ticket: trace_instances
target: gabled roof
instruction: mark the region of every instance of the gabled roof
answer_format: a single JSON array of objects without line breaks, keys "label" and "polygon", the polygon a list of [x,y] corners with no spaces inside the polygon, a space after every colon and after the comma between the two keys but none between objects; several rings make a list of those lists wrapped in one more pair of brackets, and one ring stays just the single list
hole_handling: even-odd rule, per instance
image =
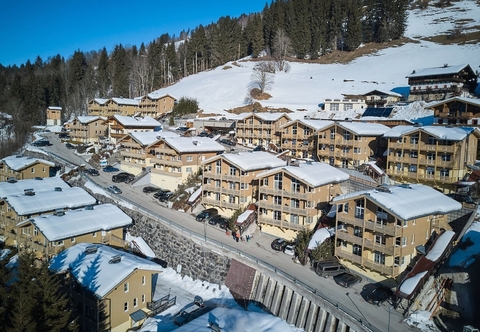
[{"label": "gabled roof", "polygon": [[38,163],[44,164],[51,167],[53,167],[56,165],[54,163],[43,159],[36,158],[24,156],[17,156],[13,155],[15,156],[9,156],[2,159],[2,162],[5,164],[11,169],[17,172],[29,167]]},{"label": "gabled roof", "polygon": [[425,126],[421,127],[409,126],[400,125],[402,126],[397,126],[384,133],[384,137],[389,138],[399,138],[405,135],[408,135],[416,131],[422,131],[438,139],[445,140],[460,141],[464,140],[467,136],[473,132],[480,134],[479,128],[465,127],[457,127],[435,126]]},{"label": "gabled roof", "polygon": [[426,108],[431,108],[442,105],[457,101],[464,103],[473,105],[478,106],[480,107],[480,99],[476,98],[460,97],[454,97],[443,100],[430,102],[424,107]]},{"label": "gabled roof", "polygon": [[201,164],[214,161],[214,160],[223,159],[236,166],[240,169],[246,171],[251,171],[255,170],[268,169],[285,165],[285,161],[282,160],[271,154],[267,152],[259,151],[251,151],[253,152],[248,152],[230,153],[218,155],[208,159]]},{"label": "gabled roof", "polygon": [[102,204],[100,205],[95,205],[90,208],[78,210],[71,210],[60,216],[52,215],[41,215],[30,220],[50,242],[55,241],[62,240],[81,235],[98,231],[106,231],[130,225],[132,223],[132,219],[116,206],[112,204]]},{"label": "gabled roof", "polygon": [[107,98],[95,98],[93,99],[89,102],[90,104],[94,102],[100,104],[98,105],[103,105],[109,102],[111,100]]},{"label": "gabled roof", "polygon": [[265,121],[276,121],[283,117],[283,116],[287,117],[287,119],[291,120],[287,113],[282,113],[276,112],[278,113],[262,112],[252,112],[254,113],[250,113],[247,117],[244,118],[247,118],[251,116],[257,117]]},{"label": "gabled roof", "polygon": [[385,95],[397,97],[402,97],[402,95],[398,93],[391,91],[376,89],[371,91],[370,91],[364,94],[363,95],[363,96],[376,95]]},{"label": "gabled roof", "polygon": [[[158,141],[159,137],[163,131],[159,131],[155,132],[136,132],[130,133],[127,137],[129,136],[142,146],[146,146],[150,145],[155,142]],[[172,136],[175,135],[174,137],[179,137],[176,133],[170,132],[168,133],[172,133]]]},{"label": "gabled roof", "polygon": [[80,123],[85,124],[99,120],[101,120],[105,121],[106,119],[106,117],[96,116],[78,116],[77,119]]},{"label": "gabled roof", "polygon": [[139,101],[137,99],[123,98],[111,98],[111,100],[117,104],[122,105],[137,106],[139,105]]},{"label": "gabled roof", "polygon": [[301,119],[297,119],[286,123],[279,128],[283,128],[291,126],[294,123],[300,123],[315,130],[320,130],[325,128],[335,123],[333,122],[335,121],[325,120],[313,120]]},{"label": "gabled roof", "polygon": [[96,199],[83,189],[78,187],[64,188],[60,192],[54,189],[47,191],[35,192],[35,195],[30,196],[25,194],[11,195],[6,196],[6,200],[10,206],[17,214],[22,216],[29,215],[66,208],[70,209],[82,207],[96,204]]},{"label": "gabled roof", "polygon": [[[137,270],[144,270],[153,272],[162,273],[163,271],[160,265],[148,260],[123,251],[117,250],[105,245],[93,245],[89,243],[81,243],[65,250],[53,258],[50,262],[49,270],[56,272],[64,272],[69,271],[78,282],[86,289],[94,293],[97,297],[102,298],[107,295],[130,275]],[[110,263],[113,256],[121,257],[120,261],[114,263]],[[87,247],[92,248],[97,248],[96,252],[87,253]]]},{"label": "gabled roof", "polygon": [[160,122],[159,122],[151,117],[148,116],[140,117],[125,116],[119,115],[113,115],[113,118],[121,124],[126,127],[140,127],[153,128],[161,126]]},{"label": "gabled roof", "polygon": [[62,110],[62,107],[56,106],[48,106],[48,110]]},{"label": "gabled roof", "polygon": [[357,135],[366,136],[381,136],[386,132],[390,130],[390,128],[382,124],[377,123],[363,122],[338,122],[337,125]]},{"label": "gabled roof", "polygon": [[409,220],[431,215],[446,214],[461,209],[462,204],[430,187],[419,184],[406,184],[408,185],[390,186],[383,186],[378,189],[359,191],[334,197],[332,202],[338,203],[353,199],[364,197],[402,220]]},{"label": "gabled roof", "polygon": [[166,142],[165,143],[175,150],[180,153],[195,152],[221,152],[226,151],[224,147],[213,139],[206,137],[166,137],[162,139]]},{"label": "gabled roof", "polygon": [[70,188],[69,184],[59,177],[52,177],[48,178],[30,179],[23,180],[19,180],[13,183],[5,182],[0,182],[0,197],[24,194],[24,190],[32,190],[36,192],[46,191],[50,191],[57,187],[59,187],[63,189]]},{"label": "gabled roof", "polygon": [[319,187],[327,184],[336,183],[347,181],[350,177],[349,175],[328,164],[320,162],[313,162],[311,163],[299,163],[298,166],[286,165],[268,170],[257,175],[257,178],[263,178],[270,175],[275,174],[283,170],[284,171],[290,174],[295,178],[313,187]]},{"label": "gabled roof", "polygon": [[153,92],[154,93],[150,93],[143,97],[142,99],[146,97],[150,98],[148,99],[157,100],[165,97],[169,97],[175,100],[175,101],[178,100],[174,97],[168,94],[160,94]]},{"label": "gabled roof", "polygon": [[452,66],[445,65],[441,67],[424,68],[420,69],[416,69],[409,75],[405,77],[407,78],[411,78],[428,76],[443,75],[459,73],[459,72],[468,67],[469,70],[473,72],[469,65],[467,64],[462,64],[460,65],[450,65]]}]

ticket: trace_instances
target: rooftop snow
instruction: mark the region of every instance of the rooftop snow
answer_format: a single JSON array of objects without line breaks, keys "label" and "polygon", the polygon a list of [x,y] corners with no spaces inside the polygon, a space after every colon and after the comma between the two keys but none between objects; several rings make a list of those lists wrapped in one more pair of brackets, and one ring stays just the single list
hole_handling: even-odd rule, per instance
[{"label": "rooftop snow", "polygon": [[56,191],[54,190],[37,192],[32,196],[22,194],[10,196],[6,196],[6,200],[11,207],[19,215],[24,216],[29,215],[66,208],[70,209],[82,207],[96,204],[96,199],[89,194],[84,189],[77,187],[63,189],[62,191]]},{"label": "rooftop snow", "polygon": [[257,151],[251,152],[245,152],[222,154],[221,157],[233,164],[237,166],[242,170],[249,171],[279,167],[285,165],[285,161],[282,160],[271,154],[267,152]]},{"label": "rooftop snow", "polygon": [[14,183],[4,182],[0,182],[0,197],[24,194],[24,190],[28,189],[32,189],[36,192],[46,191],[50,191],[57,187],[61,187],[63,189],[70,188],[70,185],[63,180],[59,177],[49,177],[51,178],[34,179],[19,180]]},{"label": "rooftop snow", "polygon": [[451,102],[458,101],[469,104],[480,106],[480,99],[476,98],[460,97],[453,97],[444,100],[431,102],[426,105],[425,104],[425,108],[432,108],[436,106],[440,106]]},{"label": "rooftop snow", "polygon": [[125,116],[119,115],[114,115],[113,117],[121,124],[124,126],[129,127],[148,127],[148,128],[152,127],[153,128],[161,126],[160,122],[159,122],[151,117],[148,116],[140,117]]},{"label": "rooftop snow", "polygon": [[[144,270],[161,273],[163,270],[160,265],[148,260],[123,251],[117,250],[105,245],[93,245],[89,243],[81,243],[65,250],[51,260],[49,269],[55,272],[64,272],[69,270],[81,285],[101,298],[108,294],[110,291],[136,270]],[[111,257],[121,255],[121,261],[114,264],[109,264]],[[85,251],[88,246],[93,246],[97,247],[97,252],[88,254]]]},{"label": "rooftop snow", "polygon": [[164,140],[167,144],[180,153],[193,152],[208,152],[213,151],[222,152],[226,149],[220,144],[211,138],[205,137],[165,137]]},{"label": "rooftop snow", "polygon": [[315,130],[319,130],[327,127],[335,123],[333,121],[325,120],[313,120],[301,119],[297,119],[292,121],[291,121],[281,126],[280,128],[284,128],[290,126],[295,122],[297,122],[302,123],[302,124]]},{"label": "rooftop snow", "polygon": [[94,101],[99,104],[102,105],[103,105],[109,101],[111,99],[103,98],[94,98]]},{"label": "rooftop snow", "polygon": [[139,101],[137,99],[123,98],[112,98],[111,100],[116,103],[120,105],[128,105],[137,106],[139,105]]},{"label": "rooftop snow", "polygon": [[52,162],[42,159],[23,156],[17,156],[13,155],[15,156],[9,156],[2,159],[3,163],[4,163],[11,169],[16,171],[20,171],[24,169],[37,163],[42,163],[48,166],[53,167],[56,165]]},{"label": "rooftop snow", "polygon": [[287,113],[275,113],[263,112],[260,112],[256,113],[250,113],[265,121],[275,121],[279,119],[284,116],[285,116],[289,117]]},{"label": "rooftop snow", "polygon": [[431,261],[435,262],[441,257],[452,240],[455,236],[455,232],[451,231],[448,230],[439,235],[439,237],[435,240],[434,245],[430,248],[429,249],[427,254],[425,258]]},{"label": "rooftop snow", "polygon": [[428,273],[428,271],[424,271],[417,274],[416,275],[404,280],[400,287],[400,292],[406,295],[410,295],[416,288],[421,279]]},{"label": "rooftop snow", "polygon": [[390,130],[390,128],[382,124],[376,123],[353,122],[339,122],[338,124],[339,126],[348,130],[357,135],[368,136],[381,136],[386,132]]},{"label": "rooftop snow", "polygon": [[171,137],[178,137],[177,133],[170,132],[169,131],[165,132],[161,131],[162,132],[153,132],[149,131],[151,132],[133,132],[129,134],[132,138],[143,146],[147,146],[157,141],[159,136],[163,133],[164,134],[168,133],[168,135],[171,133]]},{"label": "rooftop snow", "polygon": [[51,110],[62,110],[62,107],[56,106],[49,106],[48,109]]},{"label": "rooftop snow", "polygon": [[444,140],[460,141],[466,138],[468,134],[474,130],[473,128],[463,127],[456,127],[434,126],[426,126],[422,127],[408,126],[401,125],[395,127],[384,133],[384,137],[389,138],[389,137],[396,138],[406,135],[419,130],[424,132],[439,139]]},{"label": "rooftop snow", "polygon": [[98,231],[106,231],[130,225],[132,223],[132,219],[116,206],[111,204],[102,204],[100,205],[94,205],[92,209],[70,210],[65,212],[65,215],[60,216],[52,215],[43,215],[34,218],[32,222],[43,234],[49,241],[54,241],[61,240],[81,235]]},{"label": "rooftop snow", "polygon": [[106,118],[105,117],[95,116],[77,116],[77,120],[81,123],[83,124],[87,124],[94,121],[99,120],[106,120]]},{"label": "rooftop snow", "polygon": [[377,92],[381,93],[380,94],[392,96],[398,97],[402,97],[402,95],[398,93],[391,91],[378,89],[374,89],[374,90],[368,92],[364,94],[365,96],[368,95],[377,95],[376,91]]},{"label": "rooftop snow", "polygon": [[459,72],[469,65],[467,64],[463,64],[461,65],[457,65],[437,67],[428,68],[416,69],[409,75],[405,76],[408,78],[411,78],[428,76],[439,75],[454,74]]},{"label": "rooftop snow", "polygon": [[351,177],[349,175],[328,164],[321,162],[313,162],[311,163],[299,163],[298,166],[284,165],[261,173],[257,175],[257,178],[262,178],[269,175],[277,173],[281,170],[283,170],[291,174],[296,178],[307,183],[308,184],[313,187],[317,187],[333,183],[338,183],[346,181]]},{"label": "rooftop snow", "polygon": [[360,197],[364,195],[370,200],[376,203],[385,210],[389,211],[403,220],[409,220],[435,214],[446,214],[462,208],[460,203],[430,187],[419,184],[410,184],[405,187],[401,185],[397,186],[388,186],[389,192],[385,192],[374,189],[355,192],[338,196],[333,198],[332,202]]},{"label": "rooftop snow", "polygon": [[155,258],[156,256],[152,249],[150,247],[141,236],[133,236],[128,232],[127,231],[126,237],[126,241],[130,242],[133,249],[133,247],[135,247],[140,250],[142,254],[149,258]]},{"label": "rooftop snow", "polygon": [[313,249],[314,249],[320,245],[327,239],[331,237],[332,235],[326,228],[322,228],[315,231],[315,232],[311,238],[308,245],[308,249],[312,250]]},{"label": "rooftop snow", "polygon": [[251,214],[255,212],[254,210],[246,210],[241,214],[239,215],[236,222],[237,224],[241,224],[246,221]]}]

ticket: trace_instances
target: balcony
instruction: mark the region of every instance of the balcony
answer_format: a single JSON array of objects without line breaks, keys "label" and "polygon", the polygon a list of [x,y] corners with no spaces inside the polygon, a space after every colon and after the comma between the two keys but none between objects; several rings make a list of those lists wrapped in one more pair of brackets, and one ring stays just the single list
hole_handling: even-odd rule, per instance
[{"label": "balcony", "polygon": [[167,170],[162,170],[158,168],[153,167],[151,170],[152,173],[168,176],[177,177],[182,177],[183,174],[180,172],[171,172]]},{"label": "balcony", "polygon": [[258,217],[258,221],[265,224],[282,228],[286,229],[299,230],[297,231],[302,230],[309,227],[307,226],[309,225],[303,225],[287,222],[288,221],[275,220],[270,217],[264,216],[262,215]]},{"label": "balcony", "polygon": [[307,209],[303,209],[299,208],[291,207],[287,205],[276,204],[268,203],[265,201],[258,201],[258,207],[260,208],[264,208],[273,211],[279,211],[294,214],[301,216],[307,216]]},{"label": "balcony", "polygon": [[385,244],[381,244],[374,241],[370,239],[364,239],[364,247],[367,248],[371,249],[373,251],[378,251],[386,254],[392,256],[396,256],[398,255],[400,251],[400,247],[396,246],[392,244],[389,245]]},{"label": "balcony", "polygon": [[163,148],[157,147],[154,150],[156,155],[161,154],[174,155],[176,156],[177,154],[175,150],[167,148]]},{"label": "balcony", "polygon": [[259,193],[269,194],[278,196],[287,197],[291,197],[295,198],[304,199],[304,200],[308,199],[308,193],[302,193],[294,191],[288,191],[285,189],[272,189],[261,186],[259,190]]},{"label": "balcony", "polygon": [[355,244],[363,246],[363,237],[356,236],[345,231],[337,231],[336,234],[337,239],[345,240],[346,241]]},{"label": "balcony", "polygon": [[352,254],[342,250],[340,247],[337,247],[335,251],[335,255],[342,259],[344,259],[348,261],[362,265],[363,260],[362,256]]},{"label": "balcony", "polygon": [[234,210],[245,208],[243,204],[234,203],[226,202],[228,201],[209,199],[211,198],[202,197],[202,203],[206,204],[223,208],[226,208]]},{"label": "balcony", "polygon": [[156,158],[151,158],[150,161],[153,164],[163,165],[167,166],[178,167],[182,167],[183,165],[182,161],[172,161],[169,157],[168,159],[166,158],[162,159],[155,157]]},{"label": "balcony", "polygon": [[121,150],[120,153],[122,157],[128,157],[138,159],[146,159],[146,153],[139,153],[134,150]]},{"label": "balcony", "polygon": [[134,148],[139,149],[140,147],[140,145],[138,143],[134,142],[122,142],[121,145],[126,148]]},{"label": "balcony", "polygon": [[388,266],[381,264],[375,262],[370,260],[365,259],[363,262],[363,266],[368,268],[371,270],[376,271],[382,274],[390,276],[395,277],[400,274],[401,271],[399,266]]},{"label": "balcony", "polygon": [[397,228],[393,225],[392,226],[384,225],[380,224],[371,220],[367,220],[369,221],[365,221],[365,228],[372,231],[385,234],[391,236],[395,236],[396,232],[395,234]]},{"label": "balcony", "polygon": [[452,153],[455,152],[456,145],[449,145],[451,146],[443,145],[438,145],[437,152],[448,152]]}]

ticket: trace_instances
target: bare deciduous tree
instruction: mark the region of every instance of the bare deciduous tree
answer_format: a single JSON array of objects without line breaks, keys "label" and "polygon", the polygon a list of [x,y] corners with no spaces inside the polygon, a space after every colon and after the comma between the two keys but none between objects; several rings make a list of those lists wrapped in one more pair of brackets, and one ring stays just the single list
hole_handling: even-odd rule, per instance
[{"label": "bare deciduous tree", "polygon": [[254,68],[252,76],[252,87],[260,89],[261,93],[263,93],[267,90],[272,86],[274,81],[273,78],[273,74],[275,71],[275,66],[272,62],[268,62],[264,61],[257,64]]}]

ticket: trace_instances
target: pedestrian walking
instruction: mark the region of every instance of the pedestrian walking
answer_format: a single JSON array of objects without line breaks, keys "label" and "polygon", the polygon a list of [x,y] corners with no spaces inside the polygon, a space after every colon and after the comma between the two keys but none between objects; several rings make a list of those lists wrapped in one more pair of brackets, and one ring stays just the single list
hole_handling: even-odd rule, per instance
[{"label": "pedestrian walking", "polygon": [[249,242],[250,236],[248,235],[246,235],[246,242]]},{"label": "pedestrian walking", "polygon": [[260,234],[262,234],[262,227],[260,224],[259,227]]},{"label": "pedestrian walking", "polygon": [[232,236],[235,241],[236,238],[236,231],[232,231]]},{"label": "pedestrian walking", "polygon": [[236,242],[239,242],[240,234],[238,233],[236,233]]}]

